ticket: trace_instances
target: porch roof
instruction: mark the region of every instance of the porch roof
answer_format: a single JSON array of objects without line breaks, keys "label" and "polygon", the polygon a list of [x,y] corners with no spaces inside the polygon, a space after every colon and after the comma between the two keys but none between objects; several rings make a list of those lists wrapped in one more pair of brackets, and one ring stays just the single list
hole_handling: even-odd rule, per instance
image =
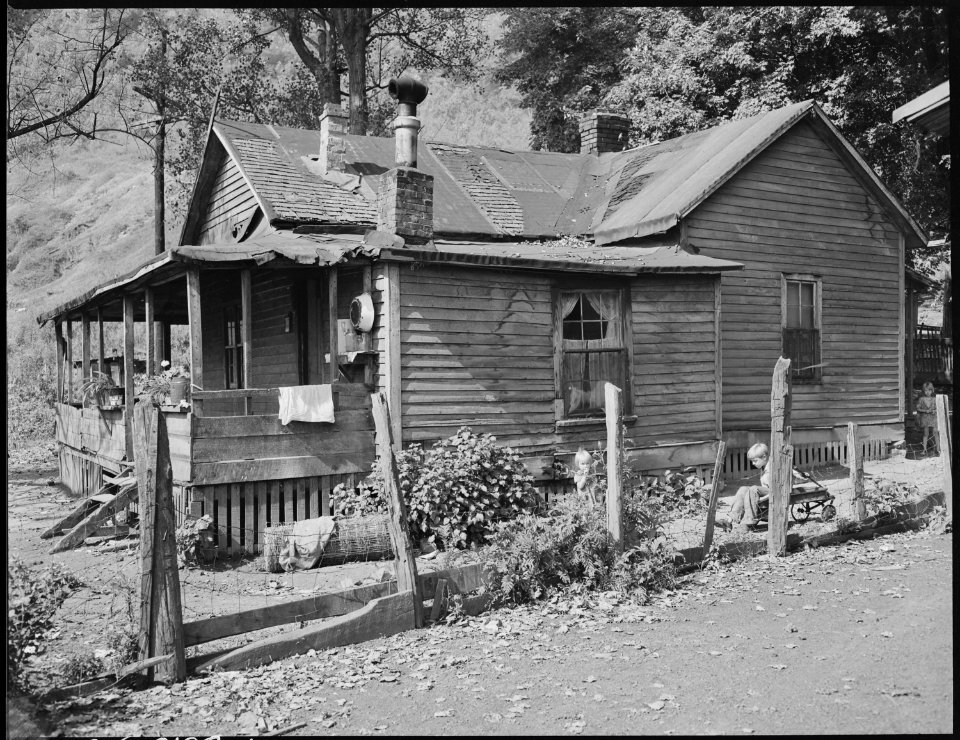
[{"label": "porch roof", "polygon": [[[596,247],[566,246],[561,242],[494,242],[438,240],[419,246],[405,244],[402,238],[374,230],[364,234],[296,233],[292,231],[273,231],[236,243],[173,247],[142,264],[139,268],[105,283],[38,316],[38,322],[43,324],[52,319],[68,317],[71,313],[96,307],[105,309],[104,320],[118,320],[123,296],[147,286],[167,284],[183,276],[190,265],[259,267],[280,257],[303,266],[327,266],[358,257],[377,257],[388,260],[465,264],[477,266],[589,273],[614,273],[628,275],[652,273],[713,273],[742,268],[741,263],[699,255],[680,246],[676,238],[665,236],[636,245]],[[135,307],[135,314],[142,315],[142,308]],[[166,304],[177,303],[168,298]]]}]

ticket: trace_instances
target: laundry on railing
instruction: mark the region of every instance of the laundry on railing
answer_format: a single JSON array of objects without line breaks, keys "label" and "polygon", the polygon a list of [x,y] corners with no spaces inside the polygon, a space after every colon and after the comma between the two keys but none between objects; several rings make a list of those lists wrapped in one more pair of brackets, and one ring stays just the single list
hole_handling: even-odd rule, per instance
[{"label": "laundry on railing", "polygon": [[330,384],[300,386],[284,387],[279,387],[279,417],[281,424],[285,425],[292,421],[335,423],[332,389]]}]

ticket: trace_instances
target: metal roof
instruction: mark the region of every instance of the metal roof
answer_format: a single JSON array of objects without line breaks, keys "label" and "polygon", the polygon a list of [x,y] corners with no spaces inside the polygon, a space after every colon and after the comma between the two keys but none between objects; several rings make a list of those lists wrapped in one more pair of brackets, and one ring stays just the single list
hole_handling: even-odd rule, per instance
[{"label": "metal roof", "polygon": [[321,234],[274,230],[238,243],[174,247],[147,261],[136,269],[37,316],[40,324],[85,308],[117,302],[124,295],[150,284],[167,283],[184,274],[188,265],[227,266],[260,266],[281,257],[295,264],[325,266],[364,256],[392,260],[538,270],[561,270],[567,272],[623,274],[697,272],[711,273],[742,268],[740,263],[708,257],[685,250],[670,239],[651,241],[649,246],[629,246],[582,248],[535,242],[492,242],[437,240],[422,246],[406,246],[402,238],[374,230],[364,234]]},{"label": "metal roof", "polygon": [[949,79],[894,110],[892,116],[893,123],[903,120],[910,122],[915,122],[929,130],[944,136],[949,136],[950,112],[950,96]]}]

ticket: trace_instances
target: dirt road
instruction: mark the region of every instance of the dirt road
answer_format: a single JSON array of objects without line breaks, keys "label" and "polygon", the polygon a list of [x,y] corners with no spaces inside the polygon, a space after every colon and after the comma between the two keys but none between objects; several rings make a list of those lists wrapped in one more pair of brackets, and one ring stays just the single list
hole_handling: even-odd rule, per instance
[{"label": "dirt road", "polygon": [[761,557],[691,576],[681,589],[645,607],[615,602],[614,596],[578,602],[576,597],[533,608],[501,610],[461,624],[436,627],[337,650],[280,661],[260,669],[219,674],[131,694],[108,693],[51,719],[68,734],[148,735],[255,734],[306,722],[289,735],[338,734],[858,733],[953,732],[952,537],[924,531],[800,553],[779,561]]}]

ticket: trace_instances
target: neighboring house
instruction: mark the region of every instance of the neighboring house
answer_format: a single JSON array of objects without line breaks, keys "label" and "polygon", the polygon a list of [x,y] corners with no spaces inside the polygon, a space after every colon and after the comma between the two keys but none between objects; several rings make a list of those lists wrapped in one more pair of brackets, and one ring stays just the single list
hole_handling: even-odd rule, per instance
[{"label": "neighboring house", "polygon": [[[327,512],[334,484],[352,485],[374,460],[368,390],[381,389],[389,401],[395,443],[432,442],[468,425],[521,449],[533,474],[548,479],[554,462],[605,442],[602,385],[609,380],[624,390],[627,461],[643,470],[712,465],[720,438],[728,441],[727,474],[746,471],[745,450],[769,436],[771,375],[781,352],[793,359],[792,426],[800,466],[842,456],[847,422],[859,422],[868,456],[884,455],[884,442],[902,438],[904,414],[904,248],[924,241],[921,231],[814,103],[807,102],[657,144],[623,152],[629,122],[617,114],[594,113],[581,124],[582,153],[562,154],[417,142],[416,97],[401,86],[396,139],[347,135],[343,109],[328,105],[317,132],[227,121],[214,122],[179,245],[121,278],[40,317],[88,326],[92,316],[127,322],[131,357],[134,320],[190,324],[194,394],[190,413],[167,412],[179,499],[251,534],[239,537],[243,548],[252,548],[263,525]],[[338,403],[335,425],[277,422],[277,386],[332,383]],[[61,417],[96,415],[62,404]],[[65,440],[66,455],[84,451]]]}]

